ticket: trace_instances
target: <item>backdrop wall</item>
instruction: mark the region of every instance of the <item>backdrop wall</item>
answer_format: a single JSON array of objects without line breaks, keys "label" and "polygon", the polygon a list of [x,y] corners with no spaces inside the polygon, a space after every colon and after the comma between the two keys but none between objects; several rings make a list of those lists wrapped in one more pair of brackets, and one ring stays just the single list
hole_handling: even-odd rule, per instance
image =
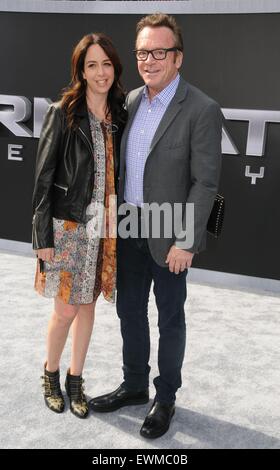
[{"label": "backdrop wall", "polygon": [[[220,191],[226,198],[226,215],[222,235],[219,240],[209,239],[207,251],[196,257],[194,266],[211,270],[280,280],[280,225],[278,203],[280,196],[279,176],[280,172],[280,94],[279,89],[280,67],[279,57],[280,43],[280,14],[251,14],[181,14],[175,16],[184,31],[185,57],[181,73],[187,80],[200,88],[219,102],[227,119],[223,142],[223,161]],[[70,58],[73,46],[85,34],[92,31],[103,31],[111,36],[120,54],[124,67],[123,82],[128,90],[141,85],[131,51],[134,45],[135,25],[142,14],[117,14],[19,13],[1,11],[0,16],[0,61],[1,65],[0,84],[0,239],[31,242],[31,204],[36,150],[41,119],[48,100],[56,100],[61,89],[70,81]],[[17,116],[10,114],[16,110]]]}]

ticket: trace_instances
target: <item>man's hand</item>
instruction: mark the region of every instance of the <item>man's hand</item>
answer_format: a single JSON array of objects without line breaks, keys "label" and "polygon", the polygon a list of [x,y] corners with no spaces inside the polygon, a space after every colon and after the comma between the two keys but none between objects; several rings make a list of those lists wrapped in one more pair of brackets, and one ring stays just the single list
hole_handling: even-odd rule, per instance
[{"label": "man's hand", "polygon": [[192,261],[194,254],[194,253],[180,249],[173,245],[170,249],[166,259],[166,263],[168,263],[170,272],[174,272],[176,274],[183,271],[187,268],[191,267]]},{"label": "man's hand", "polygon": [[53,261],[54,257],[54,248],[44,248],[46,249],[41,249],[35,250],[35,252],[38,258],[43,260],[44,261],[49,262]]}]

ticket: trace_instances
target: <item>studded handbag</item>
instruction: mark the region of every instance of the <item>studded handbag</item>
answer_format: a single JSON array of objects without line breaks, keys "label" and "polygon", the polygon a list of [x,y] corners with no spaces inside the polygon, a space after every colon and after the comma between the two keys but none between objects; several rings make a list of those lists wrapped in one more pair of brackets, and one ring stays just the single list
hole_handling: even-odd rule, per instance
[{"label": "studded handbag", "polygon": [[217,194],[215,198],[213,206],[207,225],[207,232],[215,238],[217,238],[220,236],[222,228],[224,218],[225,206],[225,199],[222,195],[218,194]]}]

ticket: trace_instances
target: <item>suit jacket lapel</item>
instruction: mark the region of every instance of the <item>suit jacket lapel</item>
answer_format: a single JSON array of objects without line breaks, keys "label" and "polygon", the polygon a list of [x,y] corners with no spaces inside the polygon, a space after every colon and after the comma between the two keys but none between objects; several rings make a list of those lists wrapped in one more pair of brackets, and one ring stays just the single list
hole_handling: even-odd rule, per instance
[{"label": "suit jacket lapel", "polygon": [[156,131],[152,141],[149,153],[150,154],[157,143],[164,134],[166,130],[174,119],[178,113],[181,109],[181,102],[185,99],[187,92],[187,84],[184,79],[180,78],[179,84],[175,94],[168,107]]},{"label": "suit jacket lapel", "polygon": [[[186,98],[187,92],[187,83],[181,76],[178,87],[175,94],[164,115],[156,131],[152,141],[148,157],[155,146],[160,139],[164,134],[166,130],[181,109],[181,102]],[[127,142],[128,134],[130,129],[136,113],[140,104],[142,94],[144,87],[143,87],[138,90],[136,95],[131,98],[130,108],[129,113],[129,118],[127,123],[123,134],[121,143],[120,162],[121,169],[124,170],[125,164],[125,153]]]}]

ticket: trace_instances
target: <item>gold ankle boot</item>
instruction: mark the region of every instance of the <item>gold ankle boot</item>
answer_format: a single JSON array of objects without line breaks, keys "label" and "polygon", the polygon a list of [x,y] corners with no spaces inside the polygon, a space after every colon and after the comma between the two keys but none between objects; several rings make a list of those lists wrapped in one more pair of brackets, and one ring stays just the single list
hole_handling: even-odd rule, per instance
[{"label": "gold ankle boot", "polygon": [[43,381],[42,386],[44,389],[44,399],[46,404],[49,409],[57,413],[62,413],[64,410],[65,404],[63,396],[61,390],[60,386],[59,373],[59,369],[54,372],[49,372],[46,368],[46,363],[44,366],[44,375],[40,377]]},{"label": "gold ankle boot", "polygon": [[82,419],[87,417],[89,412],[88,404],[85,397],[84,390],[84,385],[83,387],[84,380],[80,374],[80,376],[70,375],[70,369],[68,369],[65,384],[65,388],[70,401],[70,409],[73,414],[77,417],[82,418]]}]

